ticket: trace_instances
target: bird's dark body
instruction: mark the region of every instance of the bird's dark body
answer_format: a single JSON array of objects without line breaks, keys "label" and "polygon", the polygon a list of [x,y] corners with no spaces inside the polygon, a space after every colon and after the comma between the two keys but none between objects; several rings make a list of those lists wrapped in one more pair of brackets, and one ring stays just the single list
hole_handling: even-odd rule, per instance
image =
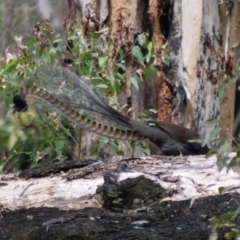
[{"label": "bird's dark body", "polygon": [[[182,126],[170,123],[157,121],[152,121],[150,126],[146,124],[136,121],[131,121],[133,128],[141,135],[145,138],[149,140],[159,147],[159,155],[171,155],[176,156],[181,154],[184,155],[197,155],[206,154],[209,150],[207,146],[203,146],[199,143],[200,137],[196,132]],[[198,142],[194,141],[189,140],[198,140]]]}]

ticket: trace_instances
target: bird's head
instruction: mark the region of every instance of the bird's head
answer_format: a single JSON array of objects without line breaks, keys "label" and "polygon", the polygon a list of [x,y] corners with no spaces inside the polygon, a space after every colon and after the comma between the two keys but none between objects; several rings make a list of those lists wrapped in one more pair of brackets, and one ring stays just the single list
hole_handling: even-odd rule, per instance
[{"label": "bird's head", "polygon": [[14,106],[14,110],[17,112],[21,112],[26,111],[28,110],[28,106],[27,104],[25,95],[21,95],[17,94],[13,99]]}]

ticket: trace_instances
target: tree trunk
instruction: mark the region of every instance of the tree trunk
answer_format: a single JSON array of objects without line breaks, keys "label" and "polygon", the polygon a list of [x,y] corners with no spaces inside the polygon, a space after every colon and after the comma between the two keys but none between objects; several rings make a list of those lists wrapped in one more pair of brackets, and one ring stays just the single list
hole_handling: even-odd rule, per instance
[{"label": "tree trunk", "polygon": [[[105,22],[111,29],[111,36],[118,49],[123,48],[126,54],[125,60],[127,71],[126,81],[119,99],[121,105],[127,105],[125,113],[134,119],[146,109],[155,108],[159,111],[155,119],[163,121],[170,121],[196,130],[207,139],[215,128],[221,125],[221,139],[226,140],[231,144],[233,133],[235,92],[235,82],[230,83],[224,93],[223,98],[219,100],[219,92],[224,84],[236,74],[236,50],[231,47],[237,42],[238,32],[236,28],[238,21],[239,4],[237,0],[230,2],[224,1],[220,2],[204,0],[193,1],[189,0],[165,1],[152,0],[148,2],[139,0],[137,1],[110,1],[109,5],[104,1],[95,5],[98,13]],[[148,32],[149,40],[153,41],[156,58],[153,63],[157,69],[157,74],[152,76],[149,82],[144,79],[138,92],[131,84],[132,72],[140,69],[135,63],[132,53],[132,48],[136,42],[136,37],[143,32]],[[164,44],[166,44],[169,54],[171,66],[167,68],[163,62],[163,52]],[[210,119],[215,119],[215,123],[211,126],[202,127],[202,123]],[[128,152],[126,156],[132,155]],[[102,4],[106,7],[101,8]]]},{"label": "tree trunk", "polygon": [[[223,101],[220,101],[219,96],[220,86],[235,74],[235,67],[237,62],[236,51],[232,49],[232,45],[237,42],[238,31],[236,31],[237,21],[236,15],[239,10],[239,3],[235,0],[233,9],[226,2],[219,4],[215,1],[191,1],[185,0],[183,1],[175,1],[173,8],[173,22],[170,35],[172,65],[175,78],[183,87],[185,91],[187,104],[183,108],[175,109],[183,113],[183,121],[187,126],[195,128],[199,132],[205,137],[209,136],[213,129],[220,125],[222,128],[222,140],[227,140],[231,145],[234,113],[235,87],[235,83],[230,84],[225,92]],[[217,119],[216,123],[212,127],[204,128],[200,124],[209,119]],[[182,98],[178,98],[178,102],[182,102]]]}]

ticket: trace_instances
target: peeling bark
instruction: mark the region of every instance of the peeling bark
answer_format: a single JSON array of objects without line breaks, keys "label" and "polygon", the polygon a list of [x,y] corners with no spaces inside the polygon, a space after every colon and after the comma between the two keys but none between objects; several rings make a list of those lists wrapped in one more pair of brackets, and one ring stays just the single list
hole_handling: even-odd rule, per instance
[{"label": "peeling bark", "polygon": [[96,9],[94,8],[92,0],[73,0],[75,4],[75,5],[81,13],[82,15],[82,22],[85,27],[85,32],[87,29],[92,30],[97,29],[97,27],[99,23],[98,17],[96,11]]},{"label": "peeling bark", "polygon": [[100,6],[99,7],[99,14],[100,24],[102,24],[107,18],[109,14],[109,9],[108,0],[101,0],[100,3],[98,2],[100,1],[96,1],[99,3]]},{"label": "peeling bark", "polygon": [[[219,112],[220,110],[218,93],[219,89],[219,82],[218,80],[221,76],[221,63],[219,57],[217,53],[221,50],[221,38],[220,23],[218,13],[218,6],[217,2],[213,2],[205,1],[203,5],[203,16],[201,38],[199,50],[200,49],[197,68],[198,67],[197,73],[196,78],[197,76],[196,95],[196,107],[195,111],[196,127],[197,130],[207,137],[215,127],[219,126]],[[216,124],[210,128],[211,127],[206,128],[202,127],[201,123],[211,118],[216,119]]]},{"label": "peeling bark", "polygon": [[165,74],[161,71],[158,71],[158,76],[156,80],[157,90],[157,102],[158,102],[157,106],[158,111],[158,115],[157,119],[161,121],[170,122],[172,122],[173,109],[172,108],[172,101],[173,99],[172,92],[168,83],[167,82]]},{"label": "peeling bark", "polygon": [[[224,169],[218,173],[215,157],[207,158],[203,156],[175,157],[169,157],[155,156],[127,159],[115,159],[108,163],[104,163],[100,161],[87,160],[83,161],[72,161],[60,163],[51,163],[44,166],[29,170],[23,172],[19,175],[20,179],[14,175],[1,175],[1,188],[0,205],[12,210],[33,206],[38,207],[55,207],[66,210],[75,209],[79,209],[91,206],[91,207],[108,206],[111,202],[111,209],[134,208],[142,207],[149,204],[149,202],[170,200],[175,201],[180,201],[188,199],[194,199],[218,194],[219,187],[224,187],[225,192],[239,192],[239,182],[240,176],[231,170]],[[152,188],[148,195],[144,194]],[[129,201],[130,207],[126,202]],[[27,182],[24,178],[28,178]]]},{"label": "peeling bark", "polygon": [[164,14],[162,9],[163,1],[155,0],[150,0],[149,2],[148,15],[150,16],[148,16],[152,25],[152,31],[153,33],[152,40],[156,48],[160,48],[163,45],[164,41],[164,37],[161,31],[161,28],[159,19],[162,14]]},{"label": "peeling bark", "polygon": [[[177,95],[177,102],[182,102],[182,104],[177,104],[173,111],[178,119],[177,122],[196,130],[207,138],[210,134],[212,130],[220,124],[223,130],[221,136],[225,140],[231,141],[232,135],[234,110],[235,90],[235,84],[233,84],[226,90],[225,97],[221,103],[219,100],[219,87],[228,79],[235,74],[234,70],[237,62],[235,57],[236,51],[231,51],[231,45],[237,41],[237,33],[234,29],[237,23],[236,12],[239,12],[239,3],[234,0],[234,6],[228,16],[226,16],[226,2],[221,5],[215,1],[187,1],[174,1],[172,24],[170,28],[170,53],[173,73],[175,81],[173,83],[177,88],[183,86],[184,92]],[[202,127],[201,123],[209,119],[216,119],[216,124],[211,127]],[[185,105],[182,99],[185,99]]]},{"label": "peeling bark", "polygon": [[[181,1],[177,0],[178,1],[174,1],[172,8],[172,16],[171,23],[169,27],[169,53],[171,61],[172,76],[171,81],[173,86],[176,86],[176,90],[179,94],[176,95],[176,100],[177,104],[175,104],[175,109],[173,110],[175,119],[174,122],[183,125],[188,126],[187,122],[191,122],[191,119],[185,120],[186,115],[188,118],[189,114],[183,114],[184,109],[188,105],[187,98],[182,77],[183,75],[182,53],[181,49],[182,33],[182,10]],[[178,90],[183,89],[183,92]]]},{"label": "peeling bark", "polygon": [[164,8],[165,1],[161,1],[151,0],[149,3],[148,15],[149,21],[150,26],[151,24],[152,33],[151,40],[153,41],[156,55],[155,64],[157,68],[157,76],[155,80],[156,84],[155,83],[156,89],[156,107],[158,112],[157,115],[157,120],[169,122],[172,122],[172,106],[171,102],[173,98],[173,95],[170,87],[167,81],[162,65],[161,52],[161,48],[163,44],[164,44],[166,40],[162,31],[161,20],[162,15],[165,15]]}]

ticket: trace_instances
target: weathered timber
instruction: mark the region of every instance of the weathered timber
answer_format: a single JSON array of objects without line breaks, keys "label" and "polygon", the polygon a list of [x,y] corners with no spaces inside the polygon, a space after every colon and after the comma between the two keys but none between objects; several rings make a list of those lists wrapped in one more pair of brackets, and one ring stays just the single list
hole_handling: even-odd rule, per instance
[{"label": "weathered timber", "polygon": [[[170,157],[153,156],[140,158],[124,159],[114,159],[110,162],[106,163],[90,160],[62,163],[53,163],[16,175],[1,175],[0,182],[0,204],[1,208],[0,229],[0,239],[126,239],[208,239],[211,232],[210,218],[231,210],[236,210],[240,201],[239,190],[239,184],[240,176],[231,170],[222,169],[219,173],[216,163],[216,157],[205,158],[204,156]],[[230,229],[223,228],[218,232],[220,240]],[[224,187],[223,195],[219,194],[219,187]],[[237,217],[236,224],[240,221]]]}]

